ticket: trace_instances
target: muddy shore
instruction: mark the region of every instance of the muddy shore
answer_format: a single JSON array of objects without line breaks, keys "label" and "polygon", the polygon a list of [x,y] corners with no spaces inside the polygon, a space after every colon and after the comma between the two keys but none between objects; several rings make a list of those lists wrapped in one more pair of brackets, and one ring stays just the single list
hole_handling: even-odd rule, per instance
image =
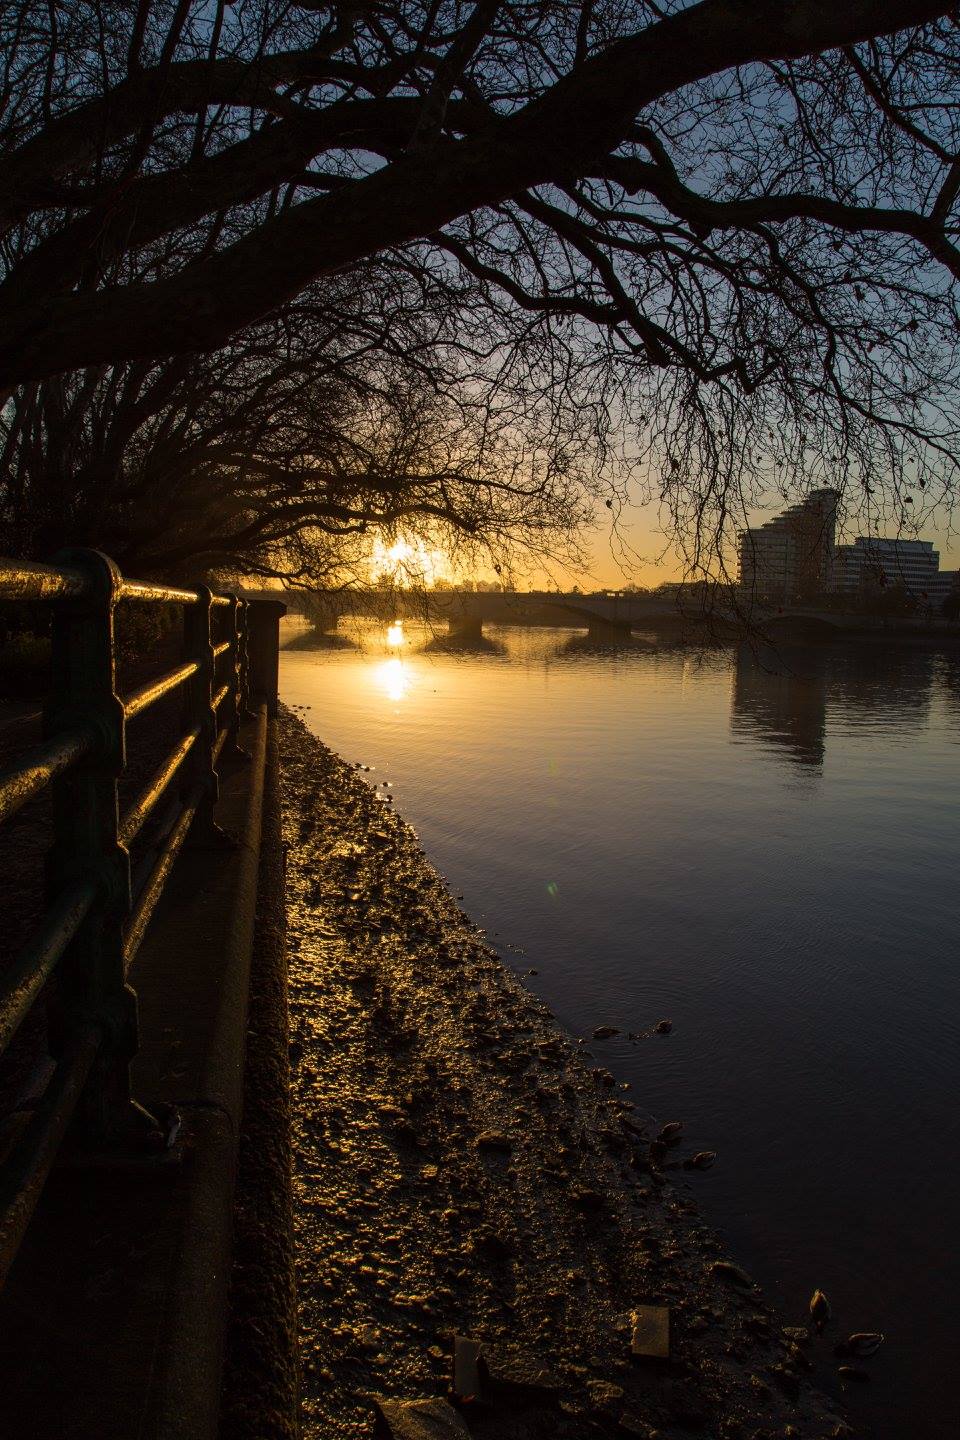
[{"label": "muddy shore", "polygon": [[[853,1432],[808,1379],[813,1355],[836,1340],[807,1339],[794,1316],[787,1332],[699,1214],[682,1182],[684,1146],[663,1147],[639,1096],[624,1094],[597,1060],[585,1056],[462,912],[382,789],[320,744],[289,711],[280,719],[284,838],[287,846],[295,1206],[305,1435],[310,1440],[374,1436],[379,1396],[402,1402],[449,1395],[454,1336],[477,1340],[489,1374],[476,1399],[412,1434],[523,1437],[637,1436],[665,1440],[698,1434],[720,1437],[837,1437]],[[670,1358],[631,1356],[634,1313],[639,1306],[669,1307]]]}]

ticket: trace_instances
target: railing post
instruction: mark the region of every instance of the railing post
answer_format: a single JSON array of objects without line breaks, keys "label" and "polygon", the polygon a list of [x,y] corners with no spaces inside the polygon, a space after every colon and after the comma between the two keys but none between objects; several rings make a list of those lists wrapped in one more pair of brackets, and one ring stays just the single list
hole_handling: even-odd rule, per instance
[{"label": "railing post", "polygon": [[276,715],[278,700],[279,634],[279,621],[286,612],[286,605],[278,601],[258,599],[250,602],[248,639],[249,655],[249,685],[251,693],[259,695],[267,701],[268,714]]},{"label": "railing post", "polygon": [[200,734],[185,772],[185,785],[188,790],[200,784],[204,791],[194,823],[197,831],[208,836],[218,832],[214,820],[214,812],[219,793],[219,783],[214,754],[218,731],[217,715],[213,705],[215,670],[213,631],[213,595],[208,587],[198,586],[198,603],[185,608],[184,619],[186,658],[196,661],[199,670],[188,683],[187,700],[188,728],[199,724]]},{"label": "railing post", "polygon": [[238,667],[238,706],[241,716],[249,715],[249,621],[250,603],[241,597],[238,601],[238,623],[237,645]]},{"label": "railing post", "polygon": [[223,753],[237,759],[247,759],[251,758],[239,743],[239,731],[244,707],[241,702],[242,678],[242,660],[240,651],[241,631],[240,615],[242,603],[235,595],[230,595],[228,606],[224,607],[227,619],[226,627],[227,633],[226,638],[230,647],[223,657],[229,664],[223,668],[228,671],[224,678],[229,686],[229,695],[224,703],[223,722],[227,728],[227,737]]},{"label": "railing post", "polygon": [[47,737],[79,726],[95,736],[94,747],[53,786],[54,840],[47,862],[48,901],[79,880],[92,876],[99,896],[62,958],[50,1014],[51,1051],[62,1055],[80,1028],[96,1025],[103,1040],[78,1110],[77,1123],[82,1141],[99,1145],[129,1140],[132,1133],[156,1136],[156,1121],[130,1099],[129,1063],[138,1048],[137,995],[126,983],[122,933],[131,908],[130,856],[119,840],[117,783],[125,762],[125,713],[115,685],[114,607],[122,577],[113,562],[95,550],[69,550],[56,558],[86,575],[89,584],[81,595],[56,602],[52,627],[52,682],[43,722]]}]

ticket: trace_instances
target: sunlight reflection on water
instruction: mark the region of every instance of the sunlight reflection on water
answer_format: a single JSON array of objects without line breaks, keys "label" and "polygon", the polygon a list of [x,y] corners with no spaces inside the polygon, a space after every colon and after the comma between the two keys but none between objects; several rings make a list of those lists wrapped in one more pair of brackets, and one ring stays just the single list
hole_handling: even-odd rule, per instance
[{"label": "sunlight reflection on water", "polygon": [[377,683],[390,702],[399,702],[406,697],[410,684],[410,672],[402,659],[395,657],[384,661],[376,668],[375,675]]}]

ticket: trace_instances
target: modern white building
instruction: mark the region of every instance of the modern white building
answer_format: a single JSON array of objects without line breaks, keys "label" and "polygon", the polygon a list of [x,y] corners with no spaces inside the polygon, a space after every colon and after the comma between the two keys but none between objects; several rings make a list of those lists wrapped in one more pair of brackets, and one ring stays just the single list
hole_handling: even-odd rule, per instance
[{"label": "modern white building", "polygon": [[832,584],[838,492],[831,488],[812,491],[807,498],[760,526],[750,528],[741,533],[739,552],[739,584],[751,598],[786,603],[814,597],[830,589]]},{"label": "modern white building", "polygon": [[938,552],[930,541],[874,537],[858,537],[853,543],[836,546],[834,562],[834,589],[842,594],[859,595],[871,591],[900,588],[915,601],[937,607],[947,595],[955,580],[955,572],[940,572]]}]

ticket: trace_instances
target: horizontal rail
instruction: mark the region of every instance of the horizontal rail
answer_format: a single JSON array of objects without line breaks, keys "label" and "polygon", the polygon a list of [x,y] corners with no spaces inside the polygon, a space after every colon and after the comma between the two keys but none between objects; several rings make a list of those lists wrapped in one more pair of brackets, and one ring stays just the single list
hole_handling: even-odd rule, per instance
[{"label": "horizontal rail", "polygon": [[136,906],[129,920],[124,939],[123,952],[124,970],[128,971],[139,949],[152,916],[180,850],[185,840],[204,793],[203,787],[199,786],[194,789],[166,839],[163,849],[149,874],[137,899]]},{"label": "horizontal rail", "polygon": [[151,778],[121,820],[119,830],[119,839],[122,844],[129,847],[161,799],[171,781],[201,734],[199,724],[180,740]]},{"label": "horizontal rail", "polygon": [[4,1051],[55,968],[64,951],[85,918],[97,896],[97,887],[93,879],[86,879],[71,887],[57,899],[47,913],[39,929],[18,955],[0,981],[0,1055]]},{"label": "horizontal rail", "polygon": [[7,820],[38,794],[54,779],[74,764],[93,748],[93,736],[83,731],[75,731],[46,741],[28,750],[19,761],[0,772],[0,822]]},{"label": "horizontal rail", "polygon": [[71,567],[60,567],[31,562],[0,561],[0,599],[11,601],[44,601],[81,596],[89,590],[89,579],[84,573]]},{"label": "horizontal rail", "polygon": [[123,702],[125,719],[131,720],[155,703],[165,695],[185,682],[198,672],[199,666],[196,661],[191,661],[142,686],[125,698]]},{"label": "horizontal rail", "polygon": [[212,647],[212,652],[215,659],[230,650],[231,646],[231,641],[227,640],[219,643]]},{"label": "horizontal rail", "polygon": [[[191,793],[167,837],[162,851],[142,887],[126,930],[123,953],[125,970],[129,969],[136,955],[171,870],[205,793],[203,785],[198,785]],[[228,736],[228,730],[224,727],[220,731],[212,749],[212,764],[216,764]]]},{"label": "horizontal rail", "polygon": [[228,736],[228,730],[224,727],[219,733],[217,739],[212,748],[212,762],[215,767]]},{"label": "horizontal rail", "polygon": [[198,603],[199,595],[197,591],[146,582],[123,579],[117,594],[117,599],[148,602],[192,605]]},{"label": "horizontal rail", "polygon": [[62,1056],[30,1120],[25,1126],[0,1170],[0,1288],[4,1283],[57,1154],[59,1147],[95,1061],[102,1040],[99,1028],[86,1024],[78,1030]]}]

